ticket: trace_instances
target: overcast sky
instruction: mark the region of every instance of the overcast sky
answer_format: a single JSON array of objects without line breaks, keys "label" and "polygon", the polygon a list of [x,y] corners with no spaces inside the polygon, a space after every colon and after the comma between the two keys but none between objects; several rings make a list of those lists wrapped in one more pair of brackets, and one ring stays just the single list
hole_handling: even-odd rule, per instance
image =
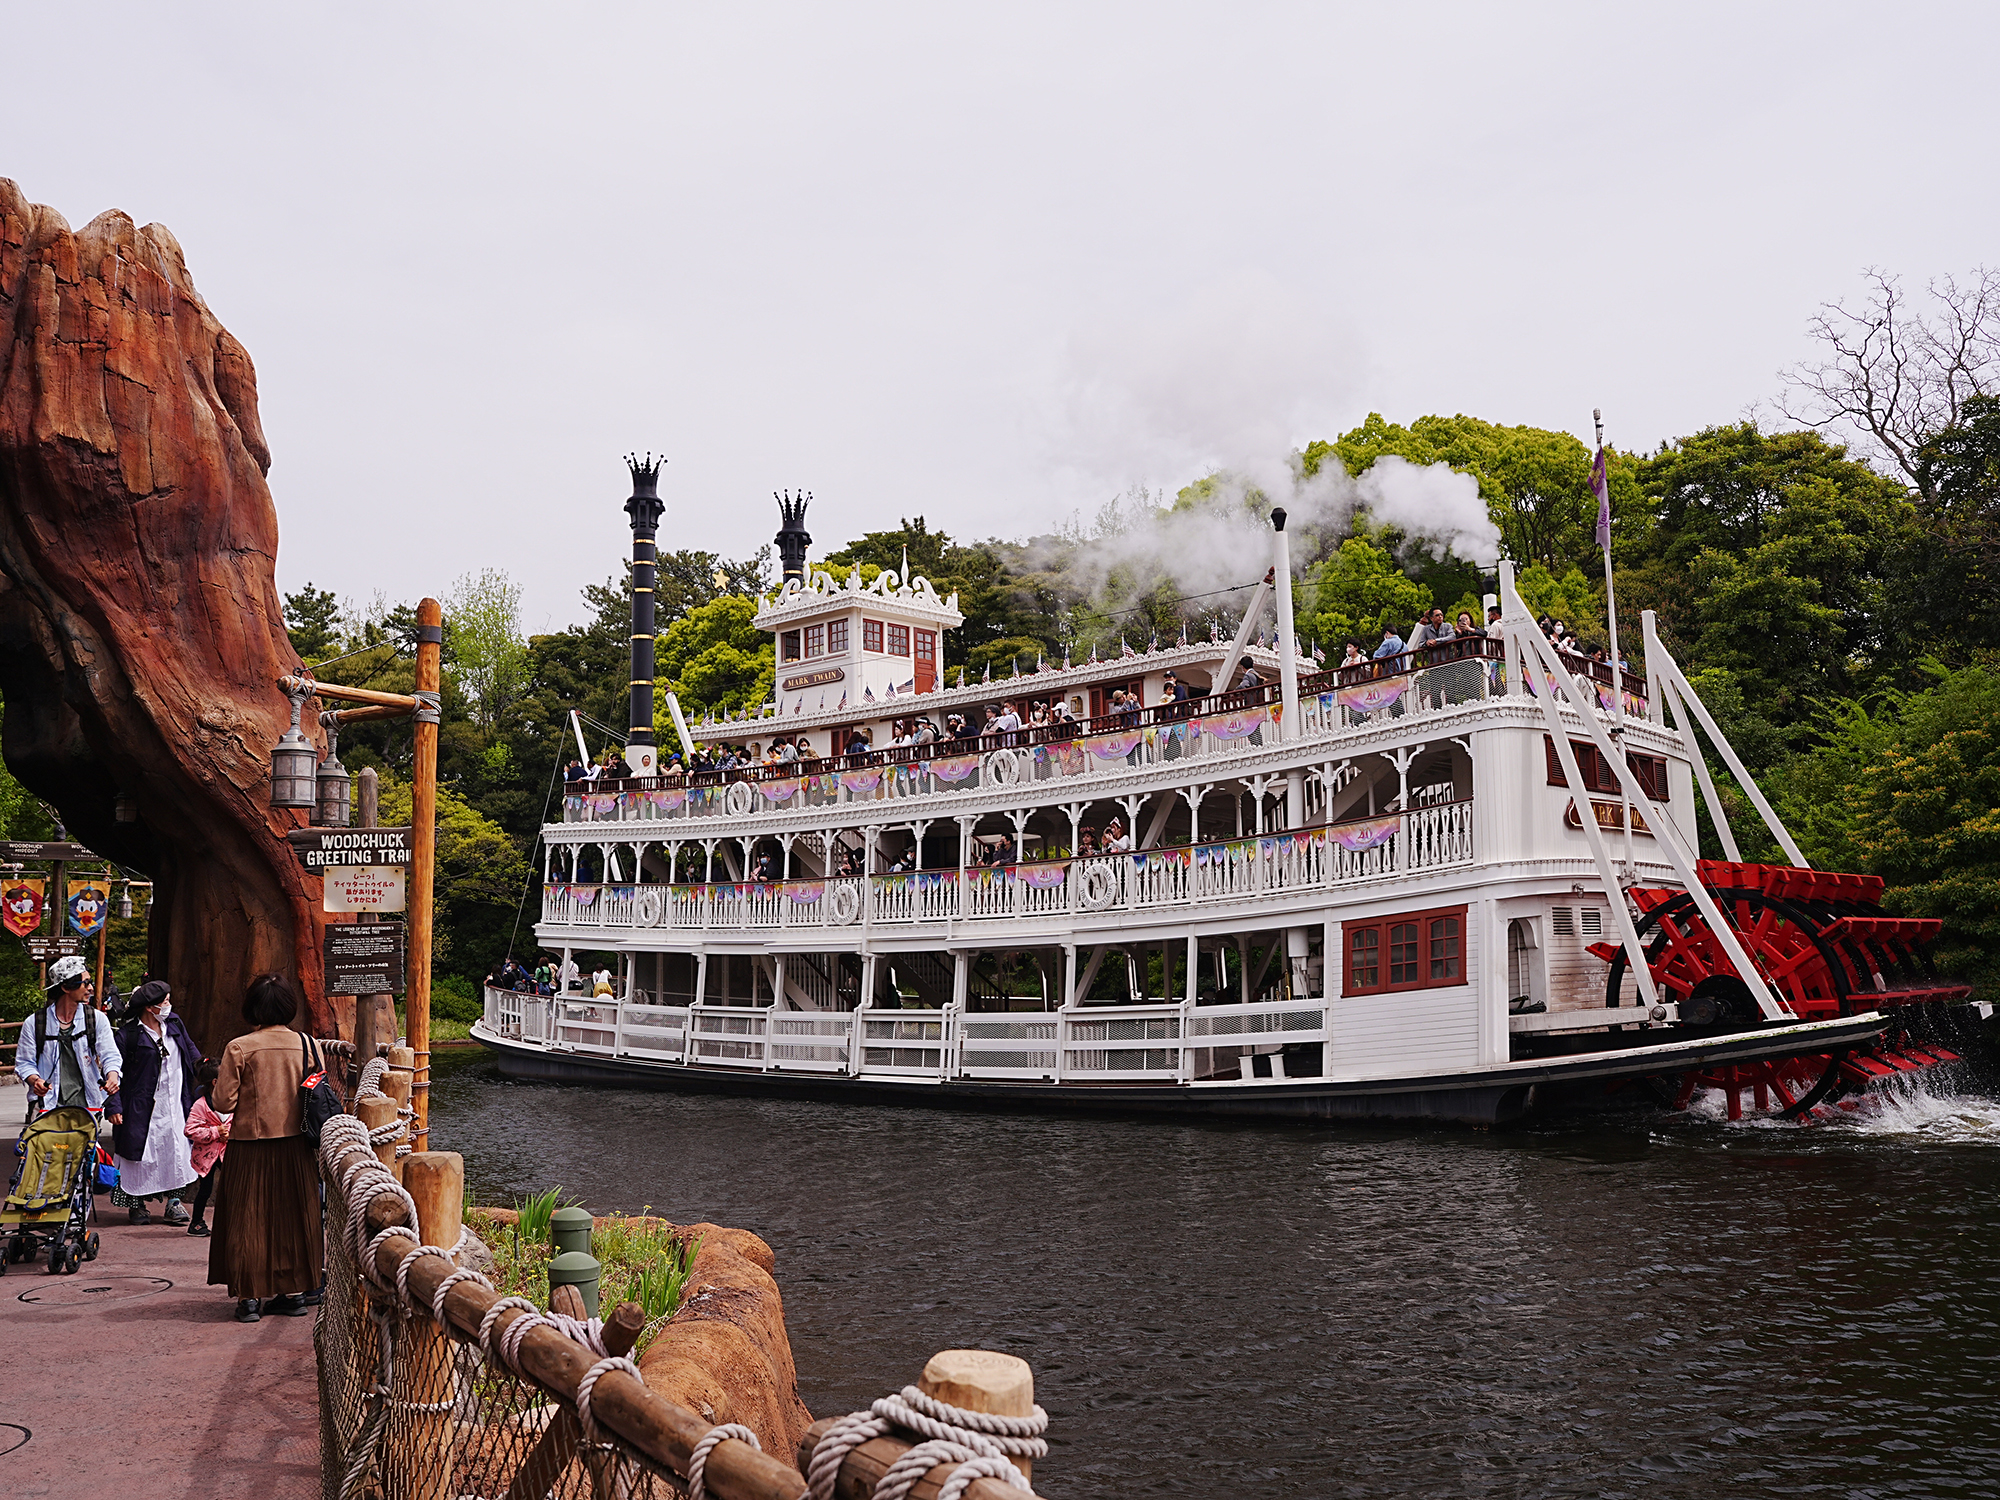
[{"label": "overcast sky", "polygon": [[2000,8],[1987,5],[1170,5],[101,5],[10,7],[0,172],[80,226],[108,207],[172,228],[210,305],[255,357],[281,521],[280,584],[410,599],[491,565],[524,581],[530,631],[577,619],[579,587],[614,572],[624,549],[625,450],[666,451],[664,544],[748,553],[776,529],[773,488],[807,487],[819,549],[919,513],[961,538],[1042,531],[1135,485],[1175,489],[1218,463],[1267,460],[1379,410],[1395,421],[1452,412],[1587,433],[1595,404],[1619,446],[1647,448],[1770,399],[1818,301],[1853,292],[1870,263],[1920,282],[2000,255],[1993,82]]}]

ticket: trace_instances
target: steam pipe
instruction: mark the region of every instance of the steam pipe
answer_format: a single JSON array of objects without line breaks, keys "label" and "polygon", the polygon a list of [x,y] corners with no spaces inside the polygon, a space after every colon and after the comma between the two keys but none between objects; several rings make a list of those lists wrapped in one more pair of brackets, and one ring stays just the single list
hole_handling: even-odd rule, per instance
[{"label": "steam pipe", "polygon": [[1281,507],[1275,507],[1271,513],[1274,536],[1274,565],[1279,664],[1283,712],[1279,738],[1283,740],[1297,739],[1300,733],[1296,636],[1293,606],[1291,566],[1288,535],[1284,532],[1288,513]]},{"label": "steam pipe", "polygon": [[633,774],[652,775],[657,769],[654,710],[655,640],[656,634],[657,528],[665,507],[657,492],[657,476],[664,459],[656,460],[649,453],[644,459],[626,455],[634,489],[625,504],[632,532],[632,595],[630,649],[631,672],[627,743],[624,756]]}]

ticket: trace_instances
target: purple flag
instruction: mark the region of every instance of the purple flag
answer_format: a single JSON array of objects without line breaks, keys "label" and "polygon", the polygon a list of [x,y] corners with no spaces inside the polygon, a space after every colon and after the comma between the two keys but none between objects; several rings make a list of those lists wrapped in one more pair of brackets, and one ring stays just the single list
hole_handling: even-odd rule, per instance
[{"label": "purple flag", "polygon": [[1608,553],[1611,542],[1611,514],[1608,492],[1608,479],[1605,453],[1601,445],[1597,451],[1591,473],[1590,486],[1598,501],[1598,514],[1596,526],[1596,540],[1600,549]]}]

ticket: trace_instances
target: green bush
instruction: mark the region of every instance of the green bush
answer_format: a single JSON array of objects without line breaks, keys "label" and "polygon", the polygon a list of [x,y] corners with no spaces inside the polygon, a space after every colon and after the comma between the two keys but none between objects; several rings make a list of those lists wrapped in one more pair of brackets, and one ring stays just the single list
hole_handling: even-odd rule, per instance
[{"label": "green bush", "polygon": [[439,1019],[468,1023],[479,1020],[483,1013],[483,1000],[472,980],[457,974],[434,975],[431,991],[431,1014],[434,1021]]}]

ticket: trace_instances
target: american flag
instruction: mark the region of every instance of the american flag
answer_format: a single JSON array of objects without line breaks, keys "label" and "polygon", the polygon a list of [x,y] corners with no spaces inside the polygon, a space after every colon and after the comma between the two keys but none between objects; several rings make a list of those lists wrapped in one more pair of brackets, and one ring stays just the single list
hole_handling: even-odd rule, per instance
[{"label": "american flag", "polygon": [[1120,652],[1121,658],[1132,658],[1136,657],[1138,653],[1126,642],[1125,638],[1121,634],[1120,643]]}]

